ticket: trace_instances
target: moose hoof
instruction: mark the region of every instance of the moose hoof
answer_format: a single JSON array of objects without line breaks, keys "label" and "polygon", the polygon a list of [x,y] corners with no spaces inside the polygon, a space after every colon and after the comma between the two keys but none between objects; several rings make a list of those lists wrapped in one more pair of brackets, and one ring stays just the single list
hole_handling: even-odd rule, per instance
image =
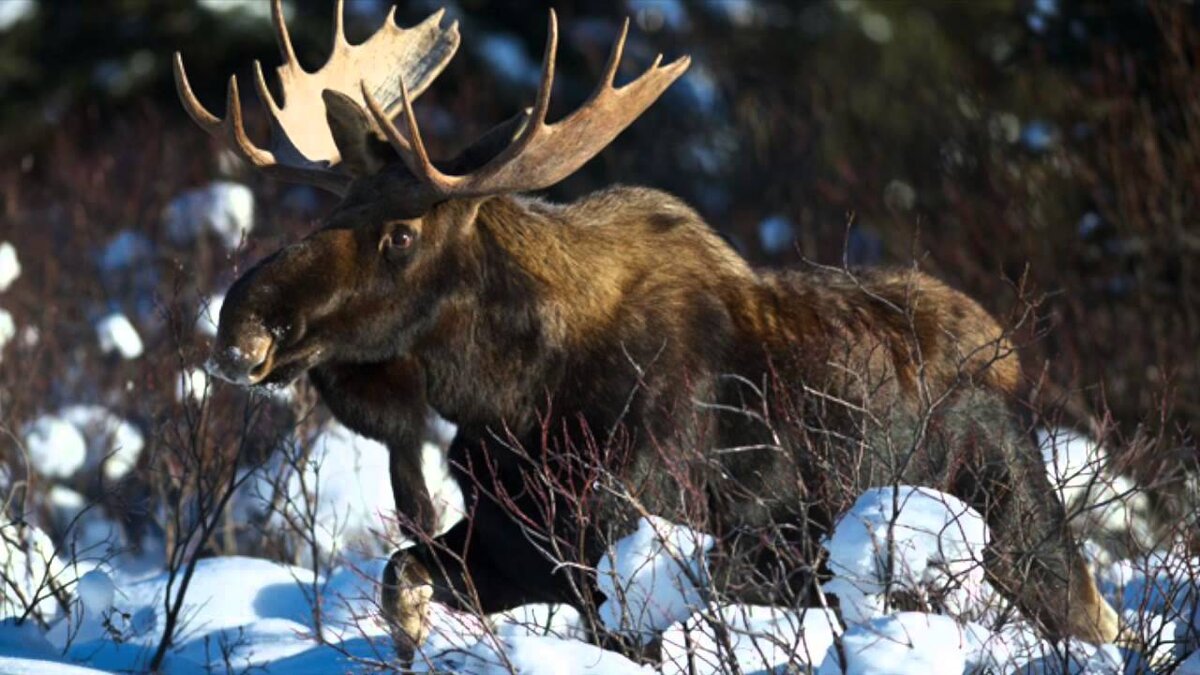
[{"label": "moose hoof", "polygon": [[402,550],[393,555],[384,573],[381,600],[382,610],[390,628],[398,657],[403,664],[410,665],[418,648],[422,645],[430,632],[429,617],[430,602],[433,596],[432,577],[423,565]]}]

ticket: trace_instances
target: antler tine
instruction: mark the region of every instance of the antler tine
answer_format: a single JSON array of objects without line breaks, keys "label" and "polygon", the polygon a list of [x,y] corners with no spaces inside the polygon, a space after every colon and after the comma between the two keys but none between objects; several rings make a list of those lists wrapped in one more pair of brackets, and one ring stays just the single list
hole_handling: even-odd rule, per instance
[{"label": "antler tine", "polygon": [[243,159],[256,168],[282,180],[310,184],[338,194],[343,194],[349,182],[349,177],[312,165],[285,165],[278,162],[275,153],[258,147],[245,132],[237,76],[230,76],[227,86],[225,119],[217,118],[200,103],[188,81],[181,54],[175,52],[173,66],[178,94],[185,109],[195,122],[209,134],[222,140]]},{"label": "antler tine", "polygon": [[231,78],[228,88],[225,119],[218,118],[202,106],[189,84],[180,55],[175,55],[175,75],[180,98],[189,115],[207,132],[227,142],[231,149],[255,166],[281,179],[312,184],[343,195],[352,173],[342,166],[341,150],[329,126],[323,98],[325,90],[337,91],[359,102],[366,102],[359,89],[369,90],[388,108],[395,108],[402,95],[397,83],[403,80],[409,102],[427,88],[451,59],[461,40],[455,24],[443,28],[439,11],[412,28],[396,25],[394,7],[383,24],[362,44],[350,45],[345,34],[345,0],[334,2],[333,48],[325,64],[314,72],[307,72],[298,61],[285,20],[282,0],[271,0],[272,24],[283,62],[276,70],[280,86],[273,95],[260,62],[254,62],[254,86],[272,121],[269,144],[259,147],[245,132],[238,80]]},{"label": "antler tine", "polygon": [[627,37],[630,24],[630,20],[627,16],[624,20],[620,34],[611,51],[605,67],[605,71],[603,79],[596,92],[613,86],[615,79],[623,54],[624,47]]},{"label": "antler tine", "polygon": [[277,119],[280,109],[278,104],[269,89],[265,79],[261,64],[258,60],[254,61],[255,84],[256,90],[260,100],[268,109],[273,120]]},{"label": "antler tine", "polygon": [[545,48],[537,98],[524,128],[512,144],[488,164],[497,167],[520,155],[535,139],[543,130],[549,106],[555,73],[555,66],[558,37],[558,30],[556,12],[552,7],[549,12],[548,38]]},{"label": "antler tine", "polygon": [[272,0],[272,23],[276,32],[277,42],[281,53],[281,57],[289,67],[299,67],[298,61],[295,54],[290,38],[282,8],[282,0]]},{"label": "antler tine", "polygon": [[416,176],[420,177],[428,175],[424,167],[433,167],[421,139],[405,83],[401,80],[400,87],[403,112],[409,133],[415,139],[411,143],[399,131],[381,105],[369,90],[367,82],[361,81],[361,91],[368,110],[393,148],[411,172]]},{"label": "antler tine", "polygon": [[233,145],[242,157],[257,168],[266,168],[274,164],[274,157],[270,152],[260,149],[253,143],[245,132],[242,114],[238,84],[236,75],[231,75],[228,82],[227,93],[226,117],[223,125]]},{"label": "antler tine", "polygon": [[553,86],[558,35],[556,13],[550,10],[548,36],[537,97],[523,127],[512,142],[479,168],[464,175],[448,175],[438,170],[428,158],[406,90],[401,87],[407,138],[399,132],[378,103],[364,90],[364,97],[373,116],[410,170],[427,185],[434,198],[478,196],[508,191],[535,190],[550,186],[568,176],[597,154],[654,102],[689,66],[690,58],[685,56],[661,67],[661,54],[641,76],[619,88],[613,87],[628,33],[629,21],[625,21],[610,54],[601,80],[585,104],[567,117],[551,125],[545,123]]},{"label": "antler tine", "polygon": [[[405,84],[400,82],[403,115],[409,138],[403,136],[363,84],[363,95],[369,110],[394,148],[412,173],[428,185],[439,195],[449,195],[463,192],[475,178],[474,174],[466,176],[450,176],[438,170],[427,153]],[[557,16],[554,10],[550,9],[547,41],[544,53],[538,92],[533,108],[529,110],[526,123],[510,145],[484,167],[484,172],[490,167],[502,167],[517,157],[534,141],[545,126],[553,86],[558,38]]]},{"label": "antler tine", "polygon": [[173,58],[173,68],[177,91],[183,106],[191,118],[207,132],[214,135],[220,133],[221,120],[210,113],[196,97],[191,87],[184,67],[181,52],[175,51]]},{"label": "antler tine", "polygon": [[348,42],[345,36],[344,27],[344,0],[336,0],[334,14],[333,41],[335,49],[348,46]]}]

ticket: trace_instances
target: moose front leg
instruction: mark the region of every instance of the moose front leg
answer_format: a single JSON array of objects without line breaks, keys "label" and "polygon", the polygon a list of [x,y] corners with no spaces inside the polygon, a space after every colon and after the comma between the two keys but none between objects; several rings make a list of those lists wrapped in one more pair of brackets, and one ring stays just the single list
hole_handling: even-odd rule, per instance
[{"label": "moose front leg", "polygon": [[311,371],[311,378],[325,403],[340,422],[358,434],[385,443],[389,449],[390,481],[401,528],[415,539],[422,533],[433,534],[437,524],[436,510],[425,483],[422,467],[422,451],[428,413],[423,372],[414,358],[400,358],[380,363],[331,363],[318,366]]},{"label": "moose front leg", "polygon": [[416,651],[428,637],[430,630],[429,612],[434,593],[434,580],[427,567],[421,561],[419,555],[414,555],[412,549],[404,549],[393,554],[383,574],[381,597],[381,609],[391,631],[397,655],[403,666],[410,667]]}]

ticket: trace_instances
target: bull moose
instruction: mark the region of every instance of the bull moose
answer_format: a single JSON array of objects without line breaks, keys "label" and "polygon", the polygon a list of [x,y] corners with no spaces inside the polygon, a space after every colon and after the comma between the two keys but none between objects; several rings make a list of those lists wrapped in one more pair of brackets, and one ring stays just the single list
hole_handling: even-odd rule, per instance
[{"label": "bull moose", "polygon": [[[411,28],[399,28],[392,13],[368,41],[353,46],[344,37],[339,0],[332,55],[315,73],[299,66],[277,0],[272,17],[284,61],[277,71],[283,98],[276,100],[256,62],[255,84],[272,122],[269,146],[260,148],[245,132],[237,76],[229,78],[225,118],[208,113],[191,89],[179,53],[173,62],[181,102],[195,122],[267,175],[324,188],[342,199],[315,232],[265,258],[235,281],[222,308],[210,369],[231,382],[251,386],[285,383],[307,374],[332,413],[349,428],[388,445],[396,510],[424,540],[393,555],[383,579],[382,604],[403,659],[427,636],[430,601],[494,612],[531,602],[563,602],[586,608],[601,600],[591,570],[609,542],[641,512],[687,521],[715,535],[712,593],[752,603],[802,601],[820,580],[820,539],[859,490],[898,481],[950,491],[983,513],[994,534],[983,565],[995,586],[1052,635],[1110,642],[1119,631],[1115,612],[1102,599],[1067,528],[1065,514],[1014,411],[1023,384],[1017,355],[997,322],[970,298],[917,271],[755,270],[683,201],[654,189],[615,186],[562,205],[524,194],[555,185],[598,154],[687,70],[690,58],[655,63],[633,81],[615,85],[629,21],[616,40],[597,89],[576,111],[548,125],[558,34],[553,11],[535,104],[444,161],[430,159],[412,105],[452,58],[460,41],[457,23],[444,27],[442,11]],[[434,509],[422,479],[419,448],[429,409],[458,425],[448,456],[471,515],[442,534],[434,533]],[[548,475],[581,497],[574,508],[549,509],[545,492],[533,488]],[[597,487],[597,476],[617,481],[615,489]]]}]

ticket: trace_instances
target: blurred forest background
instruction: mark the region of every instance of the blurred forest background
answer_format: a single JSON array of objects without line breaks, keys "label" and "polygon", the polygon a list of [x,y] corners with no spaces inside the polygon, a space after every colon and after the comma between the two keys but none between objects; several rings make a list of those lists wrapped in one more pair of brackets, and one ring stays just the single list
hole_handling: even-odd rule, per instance
[{"label": "blurred forest background", "polygon": [[[638,73],[658,52],[695,58],[689,74],[607,151],[548,195],[565,201],[614,182],[659,186],[690,201],[754,263],[777,265],[919,265],[1021,326],[1023,357],[1036,388],[1082,420],[1095,419],[1145,482],[1163,481],[1196,461],[1195,431],[1200,428],[1200,233],[1197,216],[1200,182],[1200,4],[1162,0],[1097,3],[1072,0],[903,1],[641,0],[578,2],[555,2],[563,34],[552,118],[577,106],[592,88],[624,15],[634,18],[624,73]],[[331,201],[311,188],[272,183],[239,166],[185,116],[169,73],[171,52],[181,50],[198,96],[212,111],[223,111],[224,77],[236,72],[248,93],[253,59],[278,63],[267,0],[33,2],[0,0],[0,241],[12,242],[24,271],[0,299],[13,321],[0,350],[0,428],[12,435],[45,410],[76,403],[102,404],[146,430],[151,444],[179,416],[178,373],[201,363],[206,337],[190,329],[204,299],[223,290],[244,265],[313,228]],[[414,1],[399,3],[398,21],[411,26],[442,4],[460,24],[464,42],[455,61],[415,106],[427,139],[448,153],[532,101],[547,22],[544,2]],[[166,216],[181,193],[219,179],[248,185],[255,197],[252,234],[231,253],[213,233],[179,234]],[[315,69],[326,57],[333,2],[284,2],[301,62]],[[97,345],[95,322],[114,310],[129,316],[147,348],[140,358],[122,359]],[[384,20],[390,2],[347,0],[347,30],[352,41],[363,40]],[[252,136],[265,142],[266,122],[247,93]],[[8,437],[0,441],[0,459],[16,472],[19,462]]]}]

